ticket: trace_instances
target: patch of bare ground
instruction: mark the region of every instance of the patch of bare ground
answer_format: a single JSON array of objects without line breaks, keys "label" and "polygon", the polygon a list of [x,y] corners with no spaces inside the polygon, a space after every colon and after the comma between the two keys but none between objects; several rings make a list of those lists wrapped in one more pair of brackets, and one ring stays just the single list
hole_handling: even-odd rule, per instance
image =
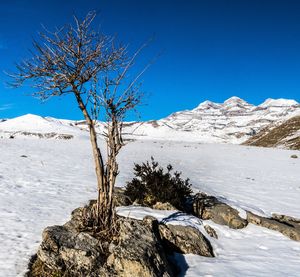
[{"label": "patch of bare ground", "polygon": [[248,145],[264,147],[278,147],[278,146],[294,150],[300,150],[300,136],[296,133],[300,131],[300,115],[292,118],[277,126],[271,128],[269,127],[265,128],[257,134],[252,137],[243,144]]}]

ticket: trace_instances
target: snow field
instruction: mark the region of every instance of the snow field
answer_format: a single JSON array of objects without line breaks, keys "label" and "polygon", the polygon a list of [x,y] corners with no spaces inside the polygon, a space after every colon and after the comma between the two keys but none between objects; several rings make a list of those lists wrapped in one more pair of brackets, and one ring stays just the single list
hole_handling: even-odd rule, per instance
[{"label": "snow field", "polygon": [[[59,225],[67,221],[72,210],[96,196],[96,183],[89,141],[83,138],[76,138],[66,141],[62,140],[25,138],[0,139],[0,187],[0,277],[23,276],[29,257],[36,251],[41,239],[42,230],[49,225]],[[125,146],[119,157],[120,173],[117,185],[124,186],[133,176],[132,170],[134,162],[141,162],[153,156],[163,167],[171,162],[175,170],[183,171],[183,177],[189,177],[195,191],[203,191],[217,196],[240,209],[241,213],[246,209],[268,215],[274,212],[300,217],[300,169],[300,159],[291,159],[290,154],[300,155],[299,151],[291,151],[275,149],[266,149],[233,145],[221,145],[148,140],[134,142]],[[208,222],[217,230],[219,240],[211,239],[217,257],[212,259],[192,255],[176,256],[181,263],[186,276],[283,276],[299,276],[300,264],[300,243],[292,241],[280,234],[251,224],[242,230],[234,230]],[[148,213],[157,217],[161,220],[176,212],[162,212],[144,208],[126,207],[118,213],[141,218]],[[191,224],[203,230],[202,222],[194,217],[177,214],[172,223]],[[188,269],[184,269],[188,265]]]}]

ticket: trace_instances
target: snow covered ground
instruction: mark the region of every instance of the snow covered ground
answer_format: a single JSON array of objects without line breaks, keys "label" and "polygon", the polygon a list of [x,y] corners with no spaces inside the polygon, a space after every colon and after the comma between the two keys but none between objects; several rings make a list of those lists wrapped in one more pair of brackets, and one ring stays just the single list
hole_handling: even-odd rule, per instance
[{"label": "snow covered ground", "polygon": [[[5,138],[0,139],[0,186],[0,276],[22,276],[29,258],[36,250],[41,240],[41,232],[46,226],[61,224],[68,220],[71,211],[96,195],[95,179],[89,142],[85,136],[80,136],[70,140],[40,139],[27,137]],[[183,172],[183,176],[190,178],[195,191],[202,191],[218,196],[237,208],[252,210],[258,213],[269,215],[274,212],[300,217],[300,159],[290,159],[291,153],[300,156],[300,151],[293,151],[248,147],[236,145],[190,143],[185,142],[140,140],[129,144],[120,153],[120,173],[117,186],[123,186],[132,176],[133,163],[144,161],[152,156],[163,165],[170,163],[177,169]],[[208,258],[191,255],[178,255],[177,260],[182,264],[183,270],[182,276],[299,276],[300,268],[300,243],[292,241],[280,234],[251,224],[242,230],[234,230],[208,222],[218,231],[219,240],[211,239],[217,258]],[[150,209],[129,207],[120,209],[120,213],[136,217],[141,217],[146,214],[152,214],[162,220],[174,212],[154,211]],[[191,224],[203,230],[202,221],[193,217],[176,213],[171,219],[178,224]]]}]

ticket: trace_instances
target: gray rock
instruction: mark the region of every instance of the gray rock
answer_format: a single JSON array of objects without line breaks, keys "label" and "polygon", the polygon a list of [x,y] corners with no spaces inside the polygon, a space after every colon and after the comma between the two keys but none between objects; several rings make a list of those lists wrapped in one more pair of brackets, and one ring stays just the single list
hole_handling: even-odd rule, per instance
[{"label": "gray rock", "polygon": [[142,221],[120,217],[117,220],[116,224],[118,232],[114,237],[100,240],[92,234],[89,224],[96,206],[96,200],[91,200],[87,206],[76,209],[72,212],[71,220],[62,226],[57,226],[47,227],[43,233],[43,239],[36,256],[30,264],[27,276],[32,277],[47,277],[54,276],[77,277],[119,276],[126,277],[165,277],[176,276],[172,269],[177,267],[171,261],[167,259],[167,254],[172,254],[172,250],[182,253],[191,253],[210,257],[214,256],[212,247],[208,239],[198,230],[192,227],[159,224],[155,218],[150,216],[145,217]]},{"label": "gray rock", "polygon": [[159,224],[159,232],[163,242],[165,248],[169,249],[170,252],[176,252],[184,254],[195,254],[208,257],[214,257],[213,249],[209,241],[200,231],[195,228],[191,226],[171,225]]},{"label": "gray rock", "polygon": [[119,187],[115,187],[114,190],[114,197],[115,205],[118,206],[127,206],[132,204],[132,202],[130,198],[124,194],[125,190],[124,188]]},{"label": "gray rock", "polygon": [[178,210],[168,202],[162,203],[163,202],[158,202],[152,206],[153,209],[162,210]]},{"label": "gray rock", "polygon": [[156,221],[149,218],[144,221],[140,221],[131,219],[122,219],[122,221],[119,236],[119,241],[117,246],[115,246],[107,261],[107,267],[110,271],[114,271],[115,276],[130,277],[134,276],[137,277],[153,277],[157,276],[164,277],[173,276],[173,274],[159,239],[155,236],[155,232],[150,228]]},{"label": "gray rock", "polygon": [[71,212],[71,220],[67,222],[67,223],[63,225],[69,229],[74,229],[78,231],[80,231],[85,230],[87,226],[92,226],[93,224],[93,219],[96,212],[97,206],[97,201],[95,200],[90,200],[86,206],[77,208]]},{"label": "gray rock", "polygon": [[30,266],[30,270],[26,275],[30,277],[45,277],[56,276],[77,277],[120,276],[125,277],[129,276],[144,277],[167,277],[174,276],[159,238],[154,230],[158,223],[154,218],[149,217],[142,221],[130,219],[119,218],[117,222],[119,231],[116,237],[109,242],[99,240],[87,232],[78,230],[82,223],[80,216],[84,213],[86,209],[93,207],[94,203],[90,202],[90,206],[76,209],[72,214],[72,219],[63,226],[57,226],[47,227],[43,233],[43,239],[37,253],[37,256]]},{"label": "gray rock", "polygon": [[246,227],[248,223],[247,221],[239,216],[239,212],[235,209],[226,204],[219,201],[216,197],[207,195],[202,193],[198,193],[194,198],[192,206],[193,214],[202,219],[207,220],[209,219],[218,224],[225,225],[231,228],[236,229],[240,229]]},{"label": "gray rock", "polygon": [[209,236],[214,238],[218,239],[218,237],[217,233],[214,228],[213,228],[209,225],[204,225],[204,228],[206,232],[207,232]]},{"label": "gray rock", "polygon": [[280,221],[274,218],[267,218],[256,215],[248,211],[247,212],[247,219],[249,222],[272,230],[277,231],[290,238],[293,240],[300,241],[300,229],[299,225],[292,225],[287,223],[283,221],[280,222]]},{"label": "gray rock", "polygon": [[66,273],[67,276],[92,276],[91,272],[97,272],[99,266],[103,264],[105,260],[105,255],[102,250],[103,248],[97,239],[87,233],[82,232],[78,232],[74,229],[70,229],[64,226],[51,226],[53,227],[48,227],[43,231],[42,242],[38,250],[37,255],[38,258],[46,267],[54,272],[61,272]]},{"label": "gray rock", "polygon": [[283,223],[287,223],[286,224],[294,226],[296,228],[300,228],[300,219],[293,217],[279,214],[273,213],[272,215],[272,219],[273,218],[278,221]]}]

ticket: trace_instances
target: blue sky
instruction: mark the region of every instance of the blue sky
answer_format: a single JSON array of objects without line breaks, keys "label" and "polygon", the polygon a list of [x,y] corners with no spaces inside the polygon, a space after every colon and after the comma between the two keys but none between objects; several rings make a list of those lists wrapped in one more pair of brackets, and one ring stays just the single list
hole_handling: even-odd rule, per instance
[{"label": "blue sky", "polygon": [[[206,99],[221,102],[234,95],[242,98],[253,104],[258,104],[267,98],[291,98],[300,102],[300,1],[294,0],[221,0],[71,0],[2,0],[0,4],[0,118],[13,117],[28,113],[64,118],[79,119],[81,115],[72,97],[53,98],[44,103],[29,96],[31,90],[28,86],[17,90],[8,88],[5,84],[7,77],[2,71],[13,71],[15,63],[28,56],[28,51],[31,47],[31,42],[43,24],[49,29],[62,25],[72,20],[72,15],[84,16],[89,10],[96,10],[99,14],[97,21],[105,34],[117,34],[120,41],[127,43],[134,49],[151,37],[155,37],[154,41],[144,52],[140,61],[141,65],[159,53],[163,53],[144,75],[144,89],[148,95],[144,105],[139,108],[142,120],[157,119],[164,117],[175,111],[193,108]],[[132,114],[128,119],[134,119]]]}]

